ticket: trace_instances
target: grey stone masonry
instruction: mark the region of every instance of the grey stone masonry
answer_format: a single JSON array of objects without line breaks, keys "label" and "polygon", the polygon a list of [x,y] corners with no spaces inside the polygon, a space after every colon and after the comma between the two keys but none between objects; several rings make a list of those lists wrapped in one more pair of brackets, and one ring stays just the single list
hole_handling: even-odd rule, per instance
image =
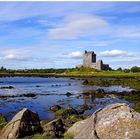
[{"label": "grey stone masonry", "polygon": [[109,65],[107,64],[103,64],[103,61],[101,60],[96,61],[96,53],[95,55],[94,51],[89,51],[89,52],[85,50],[84,54],[83,55],[83,65],[81,66],[87,67],[94,68],[98,70],[108,70],[109,69]]}]

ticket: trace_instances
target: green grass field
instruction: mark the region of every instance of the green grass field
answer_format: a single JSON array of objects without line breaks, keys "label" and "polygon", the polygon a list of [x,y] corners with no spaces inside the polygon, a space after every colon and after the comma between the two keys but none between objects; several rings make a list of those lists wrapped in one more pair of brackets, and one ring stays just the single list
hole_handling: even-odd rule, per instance
[{"label": "green grass field", "polygon": [[100,71],[90,68],[76,68],[69,70],[61,74],[64,75],[77,76],[75,75],[84,76],[99,76],[103,77],[101,76],[108,77],[119,77],[117,76],[121,77],[119,76],[126,77],[139,77],[140,75],[140,71],[139,73],[127,72],[127,73],[123,71]]}]

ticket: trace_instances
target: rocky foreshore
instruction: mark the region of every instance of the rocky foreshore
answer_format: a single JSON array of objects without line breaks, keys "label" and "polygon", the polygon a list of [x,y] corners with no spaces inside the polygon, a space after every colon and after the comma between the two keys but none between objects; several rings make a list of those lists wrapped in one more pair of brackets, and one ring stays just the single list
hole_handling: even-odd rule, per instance
[{"label": "rocky foreshore", "polygon": [[1,129],[0,134],[0,138],[8,138],[6,139],[15,138],[76,138],[80,139],[78,138],[84,139],[82,138],[103,139],[139,139],[140,137],[140,114],[136,112],[126,104],[124,103],[119,103],[115,104],[112,104],[105,107],[94,112],[90,117],[86,118],[81,115],[79,115],[83,113],[79,110],[75,110],[75,109],[71,107],[67,107],[63,109],[59,106],[58,105],[50,107],[50,110],[54,111],[56,116],[55,119],[49,122],[41,121],[38,114],[26,108],[23,109],[16,114],[11,121],[6,124]]}]

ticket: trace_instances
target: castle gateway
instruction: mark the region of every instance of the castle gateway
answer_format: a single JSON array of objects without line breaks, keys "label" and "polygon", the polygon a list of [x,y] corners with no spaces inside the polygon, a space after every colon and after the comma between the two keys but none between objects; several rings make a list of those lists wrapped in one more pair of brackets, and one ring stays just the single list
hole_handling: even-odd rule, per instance
[{"label": "castle gateway", "polygon": [[101,60],[96,61],[96,53],[95,55],[94,51],[89,51],[91,52],[85,51],[83,55],[83,67],[87,67],[94,68],[98,70],[108,70],[109,69],[109,65],[107,64],[103,64],[103,61]]}]

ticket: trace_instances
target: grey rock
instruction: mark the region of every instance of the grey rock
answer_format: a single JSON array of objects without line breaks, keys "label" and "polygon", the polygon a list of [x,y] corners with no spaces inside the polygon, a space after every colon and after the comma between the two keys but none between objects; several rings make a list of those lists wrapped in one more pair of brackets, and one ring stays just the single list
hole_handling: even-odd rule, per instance
[{"label": "grey rock", "polygon": [[26,136],[31,135],[37,132],[41,132],[42,130],[41,126],[40,125],[40,120],[38,114],[33,112],[26,108],[22,109],[24,110],[19,111],[9,123],[1,130],[0,134],[0,138],[7,139],[11,138],[9,139],[21,138]]},{"label": "grey rock", "polygon": [[136,112],[126,104],[124,103],[116,103],[118,104],[113,104],[106,107],[102,109],[100,109],[93,113],[93,115],[88,119],[75,123],[72,127],[68,129],[67,133],[74,136],[74,138],[84,139],[83,138],[89,139],[87,138],[98,139],[96,138],[103,139],[139,139],[140,137],[140,114]]}]

